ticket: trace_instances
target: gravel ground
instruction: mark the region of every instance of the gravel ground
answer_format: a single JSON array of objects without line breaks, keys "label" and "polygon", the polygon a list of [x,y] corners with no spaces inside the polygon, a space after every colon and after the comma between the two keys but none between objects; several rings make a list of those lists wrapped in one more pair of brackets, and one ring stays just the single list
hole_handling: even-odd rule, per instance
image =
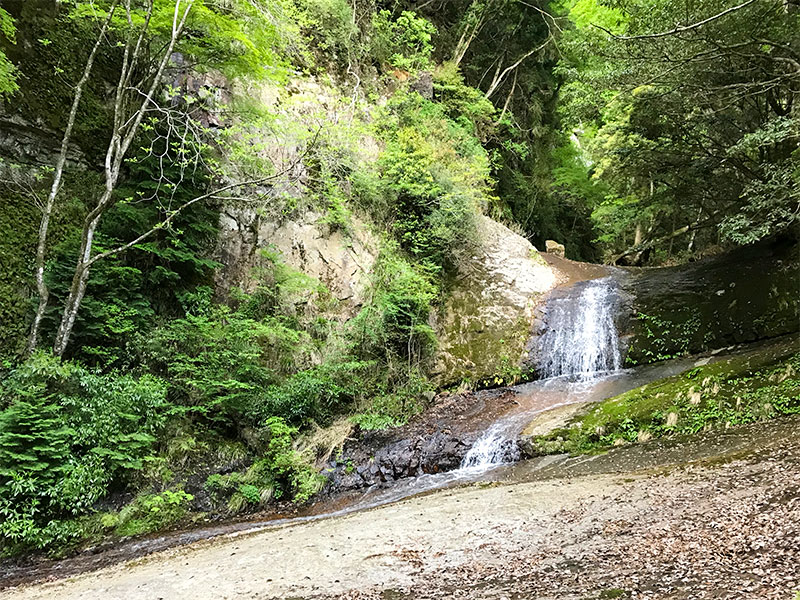
[{"label": "gravel ground", "polygon": [[793,599],[800,588],[800,435],[800,421],[793,421],[757,451],[737,460],[712,460],[624,475],[599,474],[524,483],[483,483],[440,492],[349,515],[228,536],[177,548],[80,576],[0,592],[0,599],[164,599],[323,598],[396,600],[446,598],[566,599],[633,598]]}]

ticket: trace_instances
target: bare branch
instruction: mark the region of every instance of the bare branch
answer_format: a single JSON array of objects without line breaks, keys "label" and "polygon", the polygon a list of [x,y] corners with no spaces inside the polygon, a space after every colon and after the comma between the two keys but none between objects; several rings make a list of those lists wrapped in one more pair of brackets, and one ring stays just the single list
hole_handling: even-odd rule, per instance
[{"label": "bare branch", "polygon": [[690,25],[679,25],[673,29],[668,31],[656,33],[631,36],[623,36],[617,35],[606,28],[593,23],[592,26],[605,32],[610,35],[615,39],[627,41],[632,40],[653,39],[666,37],[676,35],[699,28],[709,23],[719,19],[731,13],[739,10],[752,4],[757,0],[749,0],[739,5],[730,8],[708,18]]}]

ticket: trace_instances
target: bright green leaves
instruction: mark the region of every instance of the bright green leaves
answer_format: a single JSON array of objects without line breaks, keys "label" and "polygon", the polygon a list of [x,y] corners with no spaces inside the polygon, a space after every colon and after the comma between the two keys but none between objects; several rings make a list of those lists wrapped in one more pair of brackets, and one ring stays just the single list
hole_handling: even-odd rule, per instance
[{"label": "bright green leaves", "polygon": [[49,355],[39,353],[21,365],[4,380],[0,389],[0,406],[6,407],[0,413],[0,517],[0,545],[17,544],[24,546],[44,547],[56,542],[65,542],[59,536],[64,535],[52,519],[83,514],[108,493],[110,484],[122,474],[139,469],[152,454],[154,442],[166,418],[165,386],[157,379],[147,376],[138,379],[118,373],[102,375],[89,371],[75,363],[63,362]]},{"label": "bright green leaves", "polygon": [[569,19],[580,29],[590,29],[597,25],[617,35],[621,35],[624,31],[627,19],[625,14],[618,9],[607,5],[596,0],[575,0],[566,3],[572,5],[568,7]]},{"label": "bright green leaves", "polygon": [[428,67],[430,63],[430,57],[433,51],[432,39],[436,32],[435,26],[429,21],[410,11],[403,11],[394,21],[389,10],[383,10],[376,13],[373,18],[373,24],[376,40],[374,46],[378,59],[398,69],[409,71],[414,71]]},{"label": "bright green leaves", "polygon": [[490,185],[488,156],[470,132],[446,117],[441,106],[425,100],[417,94],[396,94],[379,123],[379,130],[387,143],[379,159],[383,184],[391,199],[390,206],[394,232],[402,247],[418,260],[428,272],[437,276],[454,270],[463,254],[473,241],[476,215],[488,204]]},{"label": "bright green leaves", "polygon": [[[16,80],[18,72],[17,68],[13,65],[4,52],[0,49],[0,97],[5,96],[9,96],[20,89]],[[0,7],[0,34],[10,43],[15,43],[16,30],[13,19],[9,13]]]},{"label": "bright green leaves", "polygon": [[373,272],[371,300],[350,324],[352,336],[361,355],[379,360],[389,366],[399,359],[400,364],[418,365],[430,356],[436,345],[436,335],[428,323],[433,304],[440,291],[430,277],[412,264],[400,254],[395,244],[387,242],[383,247]]},{"label": "bright green leaves", "polygon": [[791,66],[798,41],[797,17],[775,4],[762,10],[754,4],[734,8],[715,0],[688,5],[678,20],[674,4],[644,0],[604,3],[593,0],[579,0],[563,6],[575,28],[564,30],[563,56],[555,72],[564,79],[559,110],[568,133],[576,132],[595,167],[593,176],[603,181],[613,192],[596,214],[601,237],[610,257],[631,247],[635,241],[649,245],[656,260],[673,257],[673,246],[683,248],[678,256],[721,243],[746,244],[786,230],[796,222],[799,193],[796,179],[797,117],[789,108],[796,100],[799,71]]}]

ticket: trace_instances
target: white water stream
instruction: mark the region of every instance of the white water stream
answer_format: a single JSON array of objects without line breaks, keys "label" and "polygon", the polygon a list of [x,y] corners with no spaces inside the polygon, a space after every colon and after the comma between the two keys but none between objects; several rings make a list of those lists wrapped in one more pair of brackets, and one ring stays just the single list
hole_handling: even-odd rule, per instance
[{"label": "white water stream", "polygon": [[544,378],[568,375],[584,380],[594,378],[600,373],[618,371],[621,366],[621,357],[619,337],[615,324],[615,318],[619,309],[619,296],[616,283],[611,276],[575,284],[573,293],[552,299],[548,302],[546,319],[547,329],[540,339],[539,348],[540,363],[539,369]]},{"label": "white water stream", "polygon": [[[578,395],[600,377],[614,374],[620,370],[622,362],[618,332],[614,321],[619,309],[619,295],[616,283],[611,276],[579,283],[569,289],[569,293],[549,299],[546,308],[546,329],[539,342],[539,370],[545,380],[542,385],[547,387],[547,380],[566,379],[565,402],[576,391]],[[475,472],[518,460],[519,453],[513,440],[526,418],[530,419],[532,413],[523,413],[495,423],[474,443],[462,461],[460,470]]]}]

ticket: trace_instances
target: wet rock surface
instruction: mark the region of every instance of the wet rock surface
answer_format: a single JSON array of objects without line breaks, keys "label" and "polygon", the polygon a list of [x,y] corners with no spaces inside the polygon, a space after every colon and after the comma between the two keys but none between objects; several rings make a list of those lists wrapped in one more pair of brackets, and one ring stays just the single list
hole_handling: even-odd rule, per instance
[{"label": "wet rock surface", "polygon": [[637,363],[661,360],[686,353],[696,353],[712,349],[769,338],[798,331],[800,327],[800,265],[797,239],[782,238],[739,249],[692,263],[669,268],[627,269],[631,276],[622,285],[634,299],[632,308],[637,317],[626,332],[631,338],[628,358]]},{"label": "wet rock surface", "polygon": [[[450,471],[458,468],[473,443],[491,422],[516,406],[516,392],[509,388],[439,396],[432,407],[405,426],[389,430],[361,432],[355,440],[348,441],[339,455],[334,458],[329,466],[327,492],[332,493],[363,488],[414,476]],[[515,440],[508,440],[509,453],[515,452]]]}]

